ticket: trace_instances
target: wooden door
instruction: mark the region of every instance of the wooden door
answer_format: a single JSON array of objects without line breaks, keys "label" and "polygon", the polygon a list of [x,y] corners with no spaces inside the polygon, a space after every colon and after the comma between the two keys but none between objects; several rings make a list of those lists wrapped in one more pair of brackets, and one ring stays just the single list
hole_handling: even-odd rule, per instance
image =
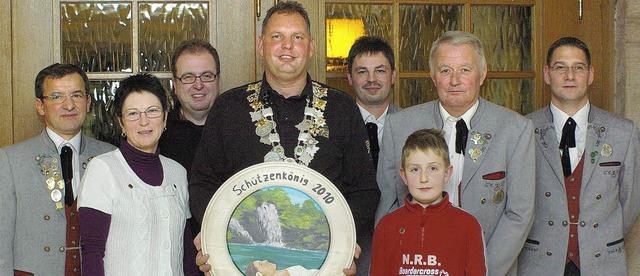
[{"label": "wooden door", "polygon": [[[614,0],[587,0],[557,1],[551,0],[543,2],[543,41],[542,45],[545,55],[538,62],[543,63],[546,58],[546,52],[549,46],[560,37],[573,36],[582,40],[589,46],[593,65],[595,69],[595,78],[589,89],[589,96],[591,103],[598,107],[612,111],[615,93],[613,89],[614,85],[613,57],[614,47]],[[550,91],[549,86],[545,84],[543,93],[546,105],[550,100]]]}]

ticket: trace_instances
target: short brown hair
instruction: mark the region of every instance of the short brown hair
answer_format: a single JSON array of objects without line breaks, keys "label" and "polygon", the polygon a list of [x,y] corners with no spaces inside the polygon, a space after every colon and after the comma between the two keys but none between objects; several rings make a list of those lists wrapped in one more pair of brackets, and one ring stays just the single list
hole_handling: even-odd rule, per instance
[{"label": "short brown hair", "polygon": [[270,19],[273,14],[294,14],[296,13],[302,16],[305,21],[306,25],[307,25],[309,34],[311,34],[310,22],[308,14],[301,4],[295,1],[280,1],[275,5],[268,10],[266,15],[263,21],[261,32],[262,36],[263,35]]},{"label": "short brown hair", "polygon": [[210,53],[214,59],[216,68],[216,74],[220,74],[220,61],[218,53],[216,49],[208,42],[202,39],[196,39],[192,39],[186,40],[180,43],[178,47],[175,49],[171,58],[171,70],[174,77],[178,77],[177,72],[176,64],[179,57],[184,53],[196,54],[205,53]]},{"label": "short brown hair", "polygon": [[444,160],[446,168],[450,166],[450,162],[447,144],[444,137],[444,131],[437,129],[421,129],[413,133],[407,138],[402,150],[402,168],[405,168],[405,164],[406,160],[410,154],[416,151],[422,151],[424,152],[431,151]]}]

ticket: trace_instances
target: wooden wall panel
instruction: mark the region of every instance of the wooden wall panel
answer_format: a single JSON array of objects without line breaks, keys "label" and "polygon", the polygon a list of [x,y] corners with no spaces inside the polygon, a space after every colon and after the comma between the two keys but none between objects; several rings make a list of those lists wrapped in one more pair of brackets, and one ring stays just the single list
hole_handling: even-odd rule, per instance
[{"label": "wooden wall panel", "polygon": [[[34,83],[36,75],[39,71],[53,62],[53,42],[52,25],[53,19],[52,10],[53,0],[12,0],[11,6],[12,14],[12,41],[13,69],[13,130],[14,134],[13,143],[18,143],[36,135],[43,130],[44,124],[37,114],[35,107]],[[46,8],[32,8],[34,7],[48,7]]]},{"label": "wooden wall panel", "polygon": [[11,78],[11,1],[9,0],[0,0],[0,81],[0,108],[0,147],[3,147],[12,144],[13,138],[13,119],[12,112],[13,108],[11,92],[12,83]]}]

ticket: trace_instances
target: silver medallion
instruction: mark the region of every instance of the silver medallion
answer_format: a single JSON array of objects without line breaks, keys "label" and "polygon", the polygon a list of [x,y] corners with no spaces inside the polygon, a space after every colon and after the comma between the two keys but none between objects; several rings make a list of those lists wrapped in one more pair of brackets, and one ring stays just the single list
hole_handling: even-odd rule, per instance
[{"label": "silver medallion", "polygon": [[256,134],[260,137],[264,137],[270,134],[272,129],[271,126],[271,124],[267,123],[264,124],[264,125],[256,127]]},{"label": "silver medallion", "polygon": [[601,151],[601,155],[606,157],[610,157],[611,156],[613,152],[613,147],[608,144],[603,144]]},{"label": "silver medallion", "polygon": [[61,190],[57,189],[55,189],[50,192],[50,198],[51,198],[53,202],[60,202],[62,198],[62,194]]},{"label": "silver medallion", "polygon": [[264,161],[267,162],[271,162],[280,161],[280,157],[279,154],[273,151],[269,151],[264,157]]}]

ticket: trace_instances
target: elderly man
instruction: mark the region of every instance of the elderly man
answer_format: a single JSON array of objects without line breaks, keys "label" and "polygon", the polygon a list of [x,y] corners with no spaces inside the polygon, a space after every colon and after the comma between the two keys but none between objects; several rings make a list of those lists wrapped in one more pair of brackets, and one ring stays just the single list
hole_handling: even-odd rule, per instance
[{"label": "elderly man", "polygon": [[482,45],[476,36],[465,32],[451,31],[446,33],[433,44],[430,54],[430,67],[431,77],[437,89],[439,99],[412,107],[391,115],[386,119],[377,177],[382,196],[376,215],[376,220],[403,205],[403,199],[408,192],[399,175],[402,146],[408,136],[418,129],[435,128],[444,130],[454,171],[445,189],[449,195],[451,202],[474,215],[484,229],[489,275],[514,275],[517,271],[517,256],[525,241],[533,220],[534,189],[535,181],[533,130],[531,121],[508,109],[491,103],[479,97],[480,87],[485,79],[487,68]]},{"label": "elderly man", "polygon": [[369,162],[361,162],[369,159],[366,144],[367,134],[356,104],[346,94],[311,80],[307,70],[314,51],[314,41],[311,36],[308,15],[302,6],[296,2],[281,1],[268,11],[263,21],[262,35],[258,39],[257,48],[263,60],[265,72],[262,80],[227,91],[216,100],[204,128],[203,135],[192,166],[192,177],[190,183],[191,208],[196,218],[201,220],[211,197],[224,181],[239,171],[252,165],[268,161],[289,161],[310,167],[328,178],[341,192],[349,204],[355,221],[358,241],[372,236],[375,211],[379,196],[373,165]]},{"label": "elderly man", "polygon": [[575,37],[562,37],[552,44],[548,51],[544,73],[544,79],[551,89],[551,104],[529,115],[535,125],[536,157],[536,198],[535,221],[519,259],[519,273],[525,275],[627,275],[624,238],[634,224],[640,211],[640,189],[636,186],[640,181],[640,142],[637,128],[633,122],[602,110],[590,104],[588,86],[593,82],[594,72],[589,49],[585,43]]},{"label": "elderly man", "polygon": [[81,275],[79,230],[75,199],[79,190],[80,179],[89,160],[95,156],[113,150],[113,146],[82,135],[81,129],[90,106],[91,100],[87,93],[90,84],[86,75],[78,66],[56,63],[39,71],[35,83],[35,106],[39,115],[44,117],[46,128],[40,135],[19,144],[0,149],[0,201],[2,205],[0,212],[0,275],[63,275]]}]

